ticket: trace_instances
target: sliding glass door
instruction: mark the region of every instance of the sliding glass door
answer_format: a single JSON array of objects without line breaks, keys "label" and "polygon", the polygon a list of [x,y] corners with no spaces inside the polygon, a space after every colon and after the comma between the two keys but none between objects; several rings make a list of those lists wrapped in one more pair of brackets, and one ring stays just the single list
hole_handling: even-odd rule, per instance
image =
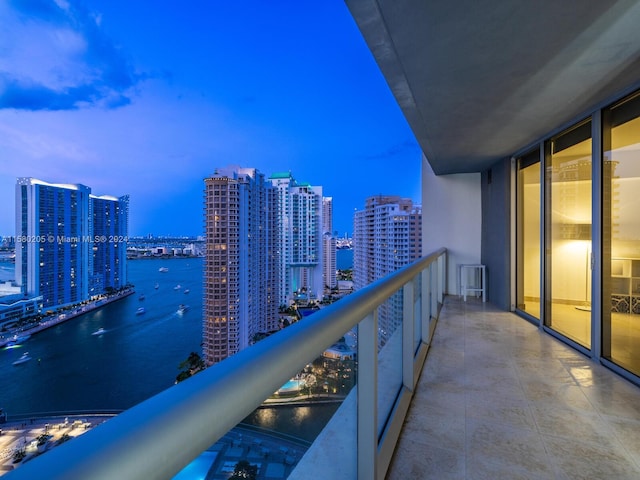
[{"label": "sliding glass door", "polygon": [[[534,149],[516,159],[515,309],[526,317],[541,320],[545,328],[557,333],[576,347],[623,368],[636,378],[640,378],[640,90],[542,143],[543,151]],[[592,294],[599,300],[593,303],[599,311],[592,311]],[[594,201],[598,216],[593,229]]]},{"label": "sliding glass door", "polygon": [[591,348],[591,262],[592,246],[591,231],[592,209],[592,156],[591,121],[586,121],[555,137],[545,143],[545,241],[546,248],[545,269],[545,325],[586,348]]},{"label": "sliding glass door", "polygon": [[517,264],[516,271],[517,279],[516,283],[517,309],[539,319],[540,315],[540,256],[541,183],[540,154],[538,148],[536,150],[518,159],[517,194],[517,226],[516,241],[517,249],[516,258]]},{"label": "sliding glass door", "polygon": [[640,376],[640,93],[603,111],[603,270],[602,355],[635,374]]}]

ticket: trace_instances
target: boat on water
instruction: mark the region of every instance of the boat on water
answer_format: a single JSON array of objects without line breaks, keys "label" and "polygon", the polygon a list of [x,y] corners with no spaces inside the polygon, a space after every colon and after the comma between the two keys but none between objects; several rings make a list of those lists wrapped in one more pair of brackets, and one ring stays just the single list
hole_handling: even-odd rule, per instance
[{"label": "boat on water", "polygon": [[16,334],[11,337],[7,343],[7,347],[15,347],[28,340],[32,337],[28,333],[24,335],[20,335]]},{"label": "boat on water", "polygon": [[180,290],[182,288],[180,284],[179,284],[175,286],[174,289],[175,290]]},{"label": "boat on water", "polygon": [[156,282],[154,288],[157,289],[159,288],[159,284],[157,283]]},{"label": "boat on water", "polygon": [[140,315],[145,313],[145,311],[146,311],[144,307],[141,307],[136,310],[136,315]]},{"label": "boat on water", "polygon": [[92,333],[92,335],[101,335],[106,332],[106,329],[102,327],[99,328],[99,329]]},{"label": "boat on water", "polygon": [[24,352],[21,357],[17,360],[13,362],[13,365],[19,365],[27,362],[31,360],[31,357],[30,357],[28,352]]},{"label": "boat on water", "polygon": [[159,270],[159,272],[165,273],[169,271],[168,267],[160,267]]},{"label": "boat on water", "polygon": [[8,344],[15,345],[22,343],[29,339],[31,336],[30,334],[26,334],[22,335],[14,334],[9,340]]},{"label": "boat on water", "polygon": [[187,294],[191,291],[189,289],[185,289],[184,292],[184,294]]},{"label": "boat on water", "polygon": [[178,309],[177,312],[179,315],[183,315],[184,313],[190,309],[190,307],[189,306],[184,304],[180,304]]},{"label": "boat on water", "polygon": [[143,294],[141,294],[138,299],[141,301],[145,299],[145,295]]}]

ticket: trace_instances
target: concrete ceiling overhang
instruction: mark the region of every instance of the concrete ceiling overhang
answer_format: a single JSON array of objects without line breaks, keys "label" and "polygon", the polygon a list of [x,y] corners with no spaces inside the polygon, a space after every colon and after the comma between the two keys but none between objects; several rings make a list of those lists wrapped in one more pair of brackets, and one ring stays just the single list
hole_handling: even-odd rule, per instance
[{"label": "concrete ceiling overhang", "polygon": [[434,172],[440,174],[483,171],[499,160],[508,157],[580,115],[585,114],[634,85],[640,85],[640,1],[584,0],[461,0],[345,0]]}]

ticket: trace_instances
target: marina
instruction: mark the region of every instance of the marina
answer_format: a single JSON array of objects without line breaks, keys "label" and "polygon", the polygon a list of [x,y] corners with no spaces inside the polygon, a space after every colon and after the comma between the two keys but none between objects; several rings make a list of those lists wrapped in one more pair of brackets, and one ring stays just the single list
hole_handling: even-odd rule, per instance
[{"label": "marina", "polygon": [[101,298],[83,305],[77,306],[68,311],[53,314],[45,318],[37,324],[28,327],[16,334],[11,333],[6,336],[0,333],[0,348],[17,346],[27,340],[33,335],[68,321],[102,308],[111,303],[125,298],[134,293],[134,290],[128,289],[117,293],[105,298]]}]

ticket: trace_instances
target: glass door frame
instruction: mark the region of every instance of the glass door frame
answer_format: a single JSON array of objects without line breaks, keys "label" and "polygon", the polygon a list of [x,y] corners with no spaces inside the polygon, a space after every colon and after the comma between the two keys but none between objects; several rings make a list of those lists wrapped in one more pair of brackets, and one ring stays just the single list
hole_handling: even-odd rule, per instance
[{"label": "glass door frame", "polygon": [[[512,162],[514,174],[513,179],[513,211],[512,234],[514,246],[512,260],[512,273],[514,280],[512,294],[512,311],[516,311],[521,316],[535,325],[540,326],[544,315],[544,283],[543,268],[544,256],[543,252],[544,238],[544,223],[543,219],[544,205],[544,167],[543,142],[532,148],[517,157],[513,157]],[[523,254],[520,243],[522,234],[521,221],[522,212],[520,203],[523,193],[518,190],[522,187],[519,180],[521,170],[537,163],[539,164],[539,203],[540,207],[539,218],[539,260],[538,264],[539,286],[539,297],[540,305],[538,317],[525,310],[519,308],[518,300],[525,292],[519,292],[518,288],[524,288],[524,283],[522,279],[525,273],[522,259],[518,257]],[[537,153],[538,159],[534,159]]]},{"label": "glass door frame", "polygon": [[[604,153],[611,148],[611,128],[606,111],[631,96],[639,94],[637,90],[601,106],[590,115],[556,129],[537,142],[530,144],[511,157],[511,257],[511,310],[524,319],[536,324],[540,330],[555,337],[635,384],[640,386],[640,377],[614,362],[611,358],[611,323],[605,323],[605,309],[611,309],[611,300],[605,290],[604,277],[612,274],[604,256],[611,253],[604,251],[604,226],[606,211],[603,203],[605,199],[604,185],[605,179]],[[591,123],[591,250],[590,267],[591,271],[590,300],[591,305],[590,324],[591,347],[588,348],[555,331],[548,325],[550,318],[548,304],[550,286],[548,280],[550,245],[547,241],[547,232],[550,220],[548,216],[550,212],[547,202],[547,190],[546,173],[550,158],[550,140],[588,121]],[[541,247],[540,270],[540,297],[541,307],[539,319],[518,308],[518,269],[518,214],[518,179],[521,158],[531,154],[537,148],[540,153],[540,243]]]},{"label": "glass door frame", "polygon": [[[601,160],[602,138],[601,117],[599,110],[592,115],[579,120],[547,137],[542,143],[541,153],[542,157],[541,174],[544,178],[541,190],[542,199],[541,204],[542,213],[541,240],[543,256],[542,261],[541,281],[542,285],[541,328],[547,333],[559,339],[589,357],[594,358],[601,351],[600,332],[600,325],[594,319],[601,318],[600,312],[601,304],[601,278],[594,266],[594,258],[600,257],[601,233],[601,224],[599,218],[601,211],[601,189],[602,183],[599,171]],[[553,140],[590,122],[591,158],[591,258],[590,265],[591,275],[590,296],[591,310],[589,319],[590,325],[590,347],[581,344],[551,327],[550,323],[552,319],[551,312],[552,287],[551,283],[551,239],[549,235],[551,231],[551,207],[549,203],[551,182],[547,181],[547,170],[551,163],[552,154],[551,149]],[[600,237],[596,244],[596,236]],[[599,287],[596,291],[596,282]]]},{"label": "glass door frame", "polygon": [[603,351],[602,333],[603,323],[603,308],[610,308],[609,303],[603,306],[603,196],[603,181],[604,135],[602,109],[598,109],[591,115],[592,135],[592,229],[591,236],[592,242],[591,265],[591,345],[590,357],[600,359]]}]

